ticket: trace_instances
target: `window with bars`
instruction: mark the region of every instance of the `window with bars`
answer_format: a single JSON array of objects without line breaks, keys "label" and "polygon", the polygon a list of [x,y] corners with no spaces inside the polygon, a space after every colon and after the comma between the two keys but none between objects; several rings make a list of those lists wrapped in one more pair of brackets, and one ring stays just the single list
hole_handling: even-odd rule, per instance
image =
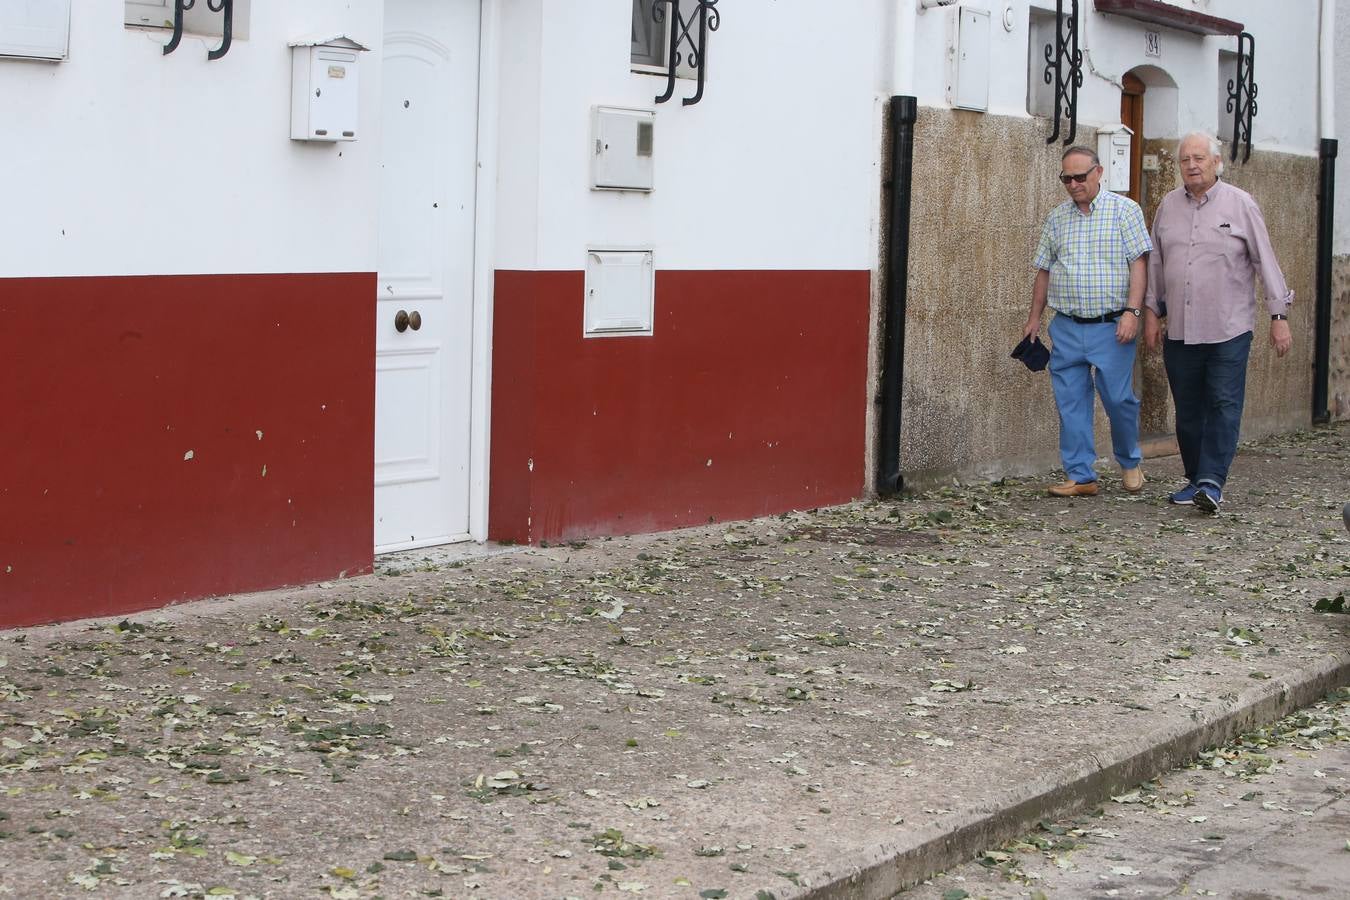
[{"label": "window with bars", "polygon": [[670,16],[668,11],[664,21],[657,21],[652,0],[633,0],[631,30],[632,39],[631,48],[631,64],[635,69],[658,70],[665,70],[669,39]]},{"label": "window with bars", "polygon": [[[662,11],[661,20],[657,19],[654,0],[633,0],[631,30],[631,67],[633,71],[664,75],[668,75],[667,58],[674,12],[672,8],[675,4],[661,1]],[[678,79],[697,79],[697,70],[689,65],[687,39],[681,47],[679,60],[675,74]],[[691,20],[697,8],[697,0],[677,0],[680,14]]]}]

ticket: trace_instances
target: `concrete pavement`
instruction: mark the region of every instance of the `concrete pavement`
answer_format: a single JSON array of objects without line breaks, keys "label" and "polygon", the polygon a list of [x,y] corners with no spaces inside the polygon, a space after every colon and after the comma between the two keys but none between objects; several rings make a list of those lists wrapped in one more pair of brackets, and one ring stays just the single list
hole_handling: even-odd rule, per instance
[{"label": "concrete pavement", "polygon": [[1204,754],[1191,765],[1110,798],[1075,820],[1043,824],[1020,840],[981,852],[978,862],[967,863],[900,895],[906,900],[953,900],[964,895],[975,900],[1194,896],[1261,900],[1344,895],[1350,882],[1350,690],[1342,690],[1330,699]]}]

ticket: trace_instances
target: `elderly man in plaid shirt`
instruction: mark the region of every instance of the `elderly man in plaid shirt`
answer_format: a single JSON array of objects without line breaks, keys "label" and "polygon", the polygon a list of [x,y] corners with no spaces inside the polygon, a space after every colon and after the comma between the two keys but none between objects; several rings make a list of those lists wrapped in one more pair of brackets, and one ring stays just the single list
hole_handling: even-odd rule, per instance
[{"label": "elderly man in plaid shirt", "polygon": [[1090,496],[1098,493],[1094,431],[1094,384],[1109,418],[1115,459],[1122,469],[1122,484],[1129,493],[1141,490],[1144,479],[1140,464],[1138,400],[1133,391],[1133,369],[1147,274],[1145,256],[1153,249],[1140,207],[1129,199],[1101,188],[1102,167],[1094,150],[1076,145],[1063,152],[1060,177],[1070,198],[1053,210],[1044,224],[1033,265],[1037,272],[1024,337],[1037,335],[1046,303],[1057,311],[1048,328],[1052,344],[1049,368],[1060,419],[1060,453],[1067,480],[1047,488],[1055,496]]}]

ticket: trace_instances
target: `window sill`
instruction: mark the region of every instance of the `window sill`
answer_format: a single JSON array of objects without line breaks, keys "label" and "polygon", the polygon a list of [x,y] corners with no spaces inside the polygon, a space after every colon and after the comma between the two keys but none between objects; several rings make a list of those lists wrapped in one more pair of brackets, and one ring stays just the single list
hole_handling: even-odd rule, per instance
[{"label": "window sill", "polygon": [[[657,76],[663,78],[668,77],[668,70],[654,66],[640,65],[632,65],[630,68],[631,73],[635,74]],[[692,81],[697,79],[697,73],[694,71],[679,70],[676,75],[677,80],[683,80]]]}]

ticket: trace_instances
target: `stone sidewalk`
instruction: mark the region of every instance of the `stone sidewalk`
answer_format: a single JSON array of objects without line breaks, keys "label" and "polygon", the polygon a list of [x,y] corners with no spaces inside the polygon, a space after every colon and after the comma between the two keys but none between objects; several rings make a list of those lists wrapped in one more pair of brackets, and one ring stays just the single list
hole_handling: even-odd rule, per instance
[{"label": "stone sidewalk", "polygon": [[680,532],[492,554],[447,563],[432,555],[401,555],[370,577],[188,605],[130,617],[0,633],[0,891],[19,897],[99,896],[552,898],[627,895],[700,898],[882,897],[1047,819],[1142,781],[1202,748],[1350,682],[1350,616],[1313,611],[1315,603],[1350,593],[1350,540],[1339,519],[1350,488],[1350,427],[1276,438],[1242,448],[1223,515],[1212,518],[1164,503],[1178,460],[1151,460],[1143,494],[1125,495],[1113,473],[1098,498],[1046,499],[1037,480],[958,486],[911,497]]},{"label": "stone sidewalk", "polygon": [[905,892],[903,900],[952,900],[964,893],[971,900],[1031,900],[1037,898],[1213,897],[1240,900],[1345,896],[1350,874],[1350,688],[1341,688],[1320,702],[1200,755],[1194,762],[1101,802],[1075,818],[1041,823],[1019,839],[981,852],[981,856]]}]

